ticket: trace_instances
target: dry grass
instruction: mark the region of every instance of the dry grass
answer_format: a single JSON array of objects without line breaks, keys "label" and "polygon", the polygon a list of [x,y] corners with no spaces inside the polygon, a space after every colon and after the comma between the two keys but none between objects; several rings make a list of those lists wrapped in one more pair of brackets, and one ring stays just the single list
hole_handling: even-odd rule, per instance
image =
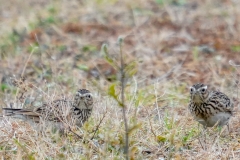
[{"label": "dry grass", "polygon": [[[127,59],[138,61],[137,72],[129,82],[125,94],[127,101],[127,116],[131,130],[130,135],[130,159],[240,159],[239,100],[238,95],[240,70],[239,66],[240,40],[238,36],[240,32],[240,19],[239,2],[227,0],[220,1],[216,0],[202,2],[194,1],[178,1],[161,4],[162,0],[150,1],[137,0],[133,2],[109,0],[77,1],[20,1],[16,0],[2,1],[0,8],[0,87],[1,107],[9,106],[14,103],[14,107],[29,107],[29,101],[35,100],[34,106],[40,105],[44,101],[50,101],[61,97],[72,98],[72,94],[79,88],[86,88],[92,91],[95,101],[94,112],[90,119],[83,127],[76,130],[77,136],[71,133],[62,136],[50,130],[48,125],[40,127],[15,119],[3,119],[0,123],[0,158],[6,159],[124,159],[123,151],[124,141],[124,124],[121,110],[116,101],[107,94],[109,86],[117,82],[118,74],[105,60],[100,50],[103,44],[108,44],[110,57],[119,57],[118,37],[124,37],[124,54]],[[234,99],[235,107],[235,113],[230,123],[231,131],[230,136],[224,127],[222,134],[216,129],[211,129],[206,133],[201,133],[202,129],[191,117],[187,108],[189,96],[188,89],[191,85],[198,82],[207,83],[212,88],[221,90]],[[25,76],[29,88],[25,92],[20,102],[19,98],[21,91],[11,83],[11,77],[18,77]],[[103,116],[104,118],[97,131],[94,133]],[[117,91],[121,88],[116,87]]]}]

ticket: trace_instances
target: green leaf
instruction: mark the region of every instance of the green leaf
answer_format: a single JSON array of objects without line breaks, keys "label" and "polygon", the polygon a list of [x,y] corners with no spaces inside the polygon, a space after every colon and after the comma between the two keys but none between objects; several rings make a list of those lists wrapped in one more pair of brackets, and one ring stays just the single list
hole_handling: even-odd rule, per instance
[{"label": "green leaf", "polygon": [[117,99],[117,101],[120,107],[124,107],[123,103],[121,102]]},{"label": "green leaf", "polygon": [[4,83],[2,84],[1,85],[1,89],[4,93],[4,91],[11,88],[6,84]]},{"label": "green leaf", "polygon": [[115,91],[115,87],[116,85],[114,82],[109,88],[108,90],[108,94],[112,97],[117,100],[117,96]]},{"label": "green leaf", "polygon": [[108,95],[110,95],[112,97],[118,102],[119,106],[123,107],[123,104],[120,100],[119,102],[118,95],[116,93],[115,89],[116,83],[114,83],[109,87],[108,91]]},{"label": "green leaf", "polygon": [[165,3],[165,0],[156,0],[156,3],[162,5]]},{"label": "green leaf", "polygon": [[57,8],[56,10],[55,6],[52,5],[48,7],[48,12],[52,14],[55,14],[57,12]]},{"label": "green leaf", "polygon": [[59,47],[58,45],[58,50],[62,52],[66,50],[67,48],[68,47],[64,45],[60,45]]},{"label": "green leaf", "polygon": [[137,66],[136,68],[137,64],[137,61],[133,61],[128,64],[127,65],[124,70],[124,71],[126,74],[127,78],[129,78],[136,74],[137,72],[137,68],[136,70]]},{"label": "green leaf", "polygon": [[119,37],[118,40],[118,44],[121,45],[122,44],[124,39],[122,38],[124,37]]},{"label": "green leaf", "polygon": [[199,56],[199,52],[197,47],[194,47],[192,52],[193,56],[193,58],[196,62],[197,61]]},{"label": "green leaf", "polygon": [[141,127],[142,124],[140,123],[138,124],[137,124],[128,129],[128,134],[130,134],[134,131]]},{"label": "green leaf", "polygon": [[45,19],[45,23],[50,24],[56,23],[56,18],[54,16],[50,16]]},{"label": "green leaf", "polygon": [[97,50],[97,47],[92,45],[85,45],[84,47],[83,45],[82,51],[86,52],[90,51],[88,52],[93,52]]},{"label": "green leaf", "polygon": [[165,142],[166,140],[166,138],[164,136],[158,135],[156,138],[157,141],[160,142]]},{"label": "green leaf", "polygon": [[231,49],[232,51],[236,52],[240,52],[240,46],[232,46]]},{"label": "green leaf", "polygon": [[107,44],[103,44],[101,48],[101,53],[105,59],[110,65],[116,69],[118,68],[117,65],[116,61],[115,63],[114,61],[110,56],[108,51]]},{"label": "green leaf", "polygon": [[87,71],[89,70],[89,67],[85,65],[77,65],[77,66],[80,70]]}]

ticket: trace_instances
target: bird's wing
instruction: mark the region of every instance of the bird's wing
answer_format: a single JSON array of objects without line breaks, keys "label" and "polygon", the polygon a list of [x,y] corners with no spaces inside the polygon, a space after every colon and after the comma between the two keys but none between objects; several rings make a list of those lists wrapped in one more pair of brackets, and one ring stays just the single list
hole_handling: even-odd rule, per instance
[{"label": "bird's wing", "polygon": [[218,102],[217,104],[223,111],[232,113],[234,105],[233,104],[229,97],[226,95],[224,93],[215,91],[214,93],[213,91],[210,101],[213,101]]},{"label": "bird's wing", "polygon": [[44,106],[37,108],[36,108],[35,112],[40,114],[46,119],[51,121],[55,121],[59,122],[60,121],[64,121],[69,114],[72,107],[72,103],[71,101],[63,100],[56,100],[48,104],[46,103],[42,105]]}]

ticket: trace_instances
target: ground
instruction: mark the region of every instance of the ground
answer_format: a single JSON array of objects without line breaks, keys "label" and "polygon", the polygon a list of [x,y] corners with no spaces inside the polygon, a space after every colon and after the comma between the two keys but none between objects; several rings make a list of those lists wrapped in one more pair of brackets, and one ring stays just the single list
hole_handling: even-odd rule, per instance
[{"label": "ground", "polygon": [[[102,0],[62,1],[32,0],[12,0],[6,1],[0,0],[0,98],[0,112],[2,107],[35,107],[46,101],[61,98],[71,99],[78,88],[88,88],[94,95],[94,110],[92,116],[82,128],[76,128],[75,133],[69,133],[62,135],[52,131],[46,126],[39,129],[37,125],[16,119],[2,119],[0,123],[0,158],[6,159],[124,159],[124,123],[122,113],[122,109],[111,91],[115,88],[118,99],[121,88],[119,76],[120,52],[122,51],[125,64],[129,64],[130,75],[126,83],[125,96],[126,114],[129,126],[129,135],[130,159],[240,159],[239,100],[238,93],[239,89],[240,63],[240,3],[236,0],[207,0],[203,1],[191,0],[138,0],[132,1]],[[193,119],[188,110],[189,94],[189,87],[198,82],[206,84],[212,89],[222,91],[230,97],[235,105],[234,114],[230,122],[230,134],[224,126],[222,130],[211,128],[206,131]]]}]

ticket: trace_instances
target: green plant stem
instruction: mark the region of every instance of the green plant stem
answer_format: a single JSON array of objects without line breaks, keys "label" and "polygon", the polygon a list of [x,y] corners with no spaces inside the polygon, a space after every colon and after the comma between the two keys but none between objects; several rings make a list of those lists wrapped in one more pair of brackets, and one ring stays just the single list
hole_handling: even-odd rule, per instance
[{"label": "green plant stem", "polygon": [[120,42],[120,52],[121,66],[121,70],[120,68],[121,74],[121,96],[122,106],[123,104],[122,109],[124,122],[125,128],[125,145],[124,149],[125,159],[128,160],[129,160],[129,145],[128,128],[128,124],[126,114],[125,98],[124,94],[125,88],[125,75],[124,68],[125,68],[123,60],[122,51],[122,45],[121,45],[122,43]]}]

